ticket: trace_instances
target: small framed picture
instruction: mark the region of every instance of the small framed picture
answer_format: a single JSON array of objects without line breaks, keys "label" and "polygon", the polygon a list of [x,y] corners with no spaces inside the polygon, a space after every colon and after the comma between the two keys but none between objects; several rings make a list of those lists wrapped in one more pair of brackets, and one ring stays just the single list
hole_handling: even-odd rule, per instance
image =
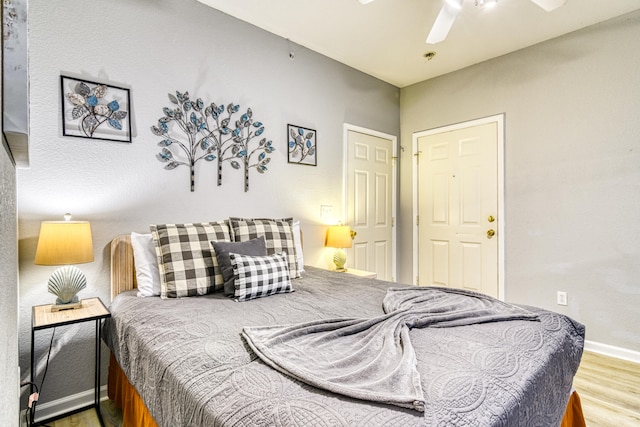
[{"label": "small framed picture", "polygon": [[130,110],[129,89],[74,78],[61,75],[62,111],[63,136],[69,136],[125,142],[131,142],[131,131]]},{"label": "small framed picture", "polygon": [[288,162],[298,164],[314,166],[317,166],[317,132],[314,130],[295,125],[289,124],[287,125],[288,145]]}]

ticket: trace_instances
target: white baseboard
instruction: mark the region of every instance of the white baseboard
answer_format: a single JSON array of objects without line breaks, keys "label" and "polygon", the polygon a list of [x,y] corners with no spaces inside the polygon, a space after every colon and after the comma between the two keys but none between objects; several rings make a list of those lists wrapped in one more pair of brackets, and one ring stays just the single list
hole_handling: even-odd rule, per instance
[{"label": "white baseboard", "polygon": [[[90,389],[76,394],[41,404],[36,405],[36,413],[35,420],[36,422],[47,419],[84,407],[94,404],[94,390]],[[107,392],[107,386],[103,385],[100,389],[100,400],[103,401],[108,399]],[[25,418],[23,413],[21,419]]]},{"label": "white baseboard", "polygon": [[585,350],[628,361],[640,364],[640,352],[626,349],[606,344],[585,340]]}]

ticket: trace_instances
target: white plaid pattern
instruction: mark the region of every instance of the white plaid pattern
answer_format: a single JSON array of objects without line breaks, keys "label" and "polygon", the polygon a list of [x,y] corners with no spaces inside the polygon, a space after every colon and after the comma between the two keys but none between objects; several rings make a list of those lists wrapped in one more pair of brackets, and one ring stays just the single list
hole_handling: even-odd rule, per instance
[{"label": "white plaid pattern", "polygon": [[161,281],[161,298],[177,298],[207,294],[224,288],[224,281],[214,252],[209,241],[231,241],[228,221],[221,222],[186,224],[173,224],[151,225],[150,229],[154,240]]},{"label": "white plaid pattern", "polygon": [[236,242],[242,242],[257,238],[261,236],[265,238],[266,248],[269,255],[283,251],[286,253],[290,277],[295,278],[301,277],[297,262],[297,257],[292,225],[293,218],[276,219],[252,218],[239,218],[231,217],[229,220],[233,236]]},{"label": "white plaid pattern", "polygon": [[233,253],[229,253],[235,276],[235,301],[245,301],[278,293],[287,293],[293,291],[288,268],[287,255],[283,252],[265,256],[250,256]]}]

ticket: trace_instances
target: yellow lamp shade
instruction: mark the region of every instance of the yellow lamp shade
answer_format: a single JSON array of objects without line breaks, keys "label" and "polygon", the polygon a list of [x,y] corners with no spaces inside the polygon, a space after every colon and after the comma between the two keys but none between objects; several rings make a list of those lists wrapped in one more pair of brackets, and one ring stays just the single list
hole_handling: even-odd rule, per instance
[{"label": "yellow lamp shade", "polygon": [[35,264],[40,265],[64,265],[86,263],[94,261],[91,231],[89,222],[85,221],[43,221],[41,226],[35,258]]},{"label": "yellow lamp shade", "polygon": [[345,266],[346,262],[346,255],[344,248],[352,248],[352,236],[349,226],[340,226],[330,226],[327,230],[325,246],[336,248],[333,256],[333,260],[336,267],[336,271],[344,272],[346,270]]},{"label": "yellow lamp shade", "polygon": [[352,248],[352,243],[351,232],[349,226],[332,226],[328,228],[326,237],[325,246],[329,247],[340,248]]},{"label": "yellow lamp shade", "polygon": [[52,311],[77,308],[83,306],[78,298],[77,293],[86,287],[86,277],[80,270],[70,264],[88,263],[94,261],[93,249],[90,223],[85,221],[46,221],[42,222],[36,251],[35,264],[40,265],[64,265],[57,269],[50,277],[48,283],[48,291],[58,297],[51,308]]}]

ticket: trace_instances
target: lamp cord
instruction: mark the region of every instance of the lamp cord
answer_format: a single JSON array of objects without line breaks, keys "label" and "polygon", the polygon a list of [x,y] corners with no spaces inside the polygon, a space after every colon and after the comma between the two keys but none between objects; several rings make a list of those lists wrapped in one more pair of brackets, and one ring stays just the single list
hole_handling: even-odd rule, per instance
[{"label": "lamp cord", "polygon": [[[29,404],[25,412],[25,426],[30,427],[34,425],[35,407],[38,398],[39,390],[37,384],[32,382],[25,382],[20,384],[20,388],[27,386],[31,386],[35,389],[35,393],[32,393],[29,397]],[[40,427],[51,427],[48,425],[40,424]]]},{"label": "lamp cord", "polygon": [[40,390],[42,390],[43,386],[46,376],[49,364],[50,357],[52,349],[54,337],[55,335],[56,329],[54,326],[53,331],[51,337],[49,348],[46,361],[45,368],[41,382],[40,386]]},{"label": "lamp cord", "polygon": [[[56,329],[54,326],[51,338],[46,361],[45,368],[39,389],[36,383],[30,382],[26,382],[19,385],[22,387],[28,385],[35,387],[35,393],[32,393],[29,398],[30,401],[28,407],[25,412],[25,416],[26,422],[27,427],[34,425],[34,421],[36,408],[39,395],[43,388],[44,383],[48,369]],[[43,427],[49,427],[44,425],[40,425]]]},{"label": "lamp cord", "polygon": [[[32,420],[32,408],[33,402],[30,402],[25,412],[25,423],[27,427],[31,426]],[[38,385],[32,382],[25,382],[20,384],[20,388],[27,386],[32,386],[35,390],[35,391],[36,396],[39,392]],[[29,396],[29,400],[30,399],[32,398],[33,394]]]}]

